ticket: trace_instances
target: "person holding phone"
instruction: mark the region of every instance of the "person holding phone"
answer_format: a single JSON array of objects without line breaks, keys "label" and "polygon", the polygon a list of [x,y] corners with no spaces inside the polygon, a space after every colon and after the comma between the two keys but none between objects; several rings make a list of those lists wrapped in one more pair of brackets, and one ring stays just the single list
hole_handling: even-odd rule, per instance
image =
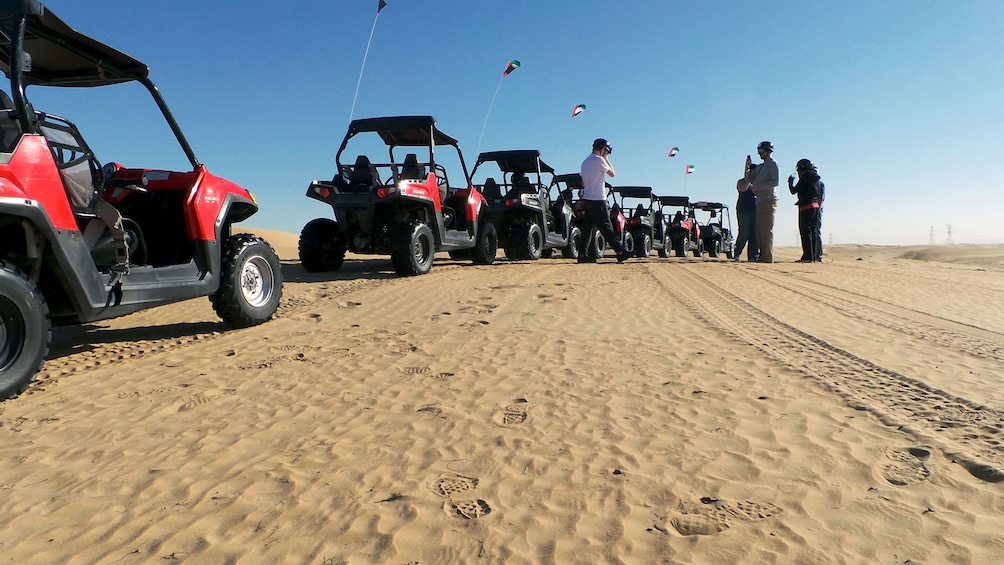
[{"label": "person holding phone", "polygon": [[754,167],[750,155],[746,156],[745,180],[752,184],[756,207],[756,239],[759,250],[759,257],[757,261],[761,263],[773,263],[773,232],[777,202],[777,195],[776,188],[779,183],[779,168],[776,162],[772,159],[773,145],[768,141],[761,141],[757,147],[757,153],[763,162]]},{"label": "person holding phone", "polygon": [[824,187],[815,165],[808,159],[800,159],[796,165],[796,171],[799,179],[796,185],[794,175],[788,176],[788,185],[790,193],[797,196],[798,221],[802,250],[802,256],[797,262],[822,262],[822,248],[820,222],[821,204],[823,199]]},{"label": "person holding phone", "polygon": [[582,162],[580,170],[583,186],[582,202],[584,214],[579,243],[579,263],[595,263],[599,259],[594,255],[596,247],[592,244],[596,229],[600,231],[608,244],[612,246],[617,253],[617,263],[622,263],[631,256],[619,241],[614,233],[610,218],[610,212],[606,197],[605,176],[614,177],[615,171],[608,159],[613,149],[605,138],[596,138],[593,143],[591,154]]}]

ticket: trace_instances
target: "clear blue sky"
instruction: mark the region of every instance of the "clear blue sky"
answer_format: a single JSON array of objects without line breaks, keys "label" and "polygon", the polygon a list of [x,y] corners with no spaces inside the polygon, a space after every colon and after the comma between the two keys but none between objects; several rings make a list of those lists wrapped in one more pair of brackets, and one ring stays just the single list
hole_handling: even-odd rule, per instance
[{"label": "clear blue sky", "polygon": [[[774,143],[783,178],[801,157],[814,160],[827,187],[823,243],[921,244],[946,242],[949,226],[954,243],[1004,243],[1004,177],[999,170],[1004,140],[1004,1],[849,0],[845,2],[672,0],[601,1],[573,0],[484,2],[464,0],[390,0],[377,19],[353,117],[431,113],[441,129],[459,139],[470,167],[485,123],[481,150],[536,148],[560,172],[576,172],[594,137],[607,137],[614,147],[615,184],[653,186],[660,195],[680,194],[732,204],[745,156],[764,138]],[[215,173],[253,190],[262,209],[244,225],[298,233],[309,219],[332,216],[330,209],[304,195],[311,179],[332,177],[335,151],[345,131],[378,0],[212,1],[52,0],[46,4],[68,24],[145,62],[201,160]],[[187,164],[148,95],[139,86],[81,90],[28,89],[35,108],[63,115],[78,124],[101,160],[129,165],[187,169]],[[775,235],[777,245],[798,245],[795,208],[783,180]],[[490,113],[489,108],[507,61],[517,58],[523,65],[503,80]],[[581,103],[588,109],[572,120],[572,108]],[[672,160],[666,156],[674,145],[681,150]]]}]

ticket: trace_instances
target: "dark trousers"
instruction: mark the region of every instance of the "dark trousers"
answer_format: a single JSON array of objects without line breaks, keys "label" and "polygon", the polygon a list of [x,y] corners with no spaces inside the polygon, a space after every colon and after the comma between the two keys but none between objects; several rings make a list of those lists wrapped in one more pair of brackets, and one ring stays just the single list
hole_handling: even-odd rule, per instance
[{"label": "dark trousers", "polygon": [[744,247],[747,249],[747,257],[748,261],[756,261],[759,256],[759,250],[756,238],[756,210],[754,208],[749,210],[743,210],[737,211],[738,225],[738,233],[734,255],[735,259],[740,257]]},{"label": "dark trousers", "polygon": [[822,252],[822,248],[820,224],[820,208],[812,208],[807,210],[800,210],[798,216],[799,228],[802,250],[802,255],[801,260],[806,261],[821,261]]},{"label": "dark trousers", "polygon": [[580,227],[581,233],[579,244],[579,257],[588,257],[595,258],[595,248],[592,244],[596,229],[602,234],[608,245],[614,249],[618,254],[622,254],[625,250],[615,234],[610,219],[610,211],[607,201],[582,200],[583,208],[583,219]]}]

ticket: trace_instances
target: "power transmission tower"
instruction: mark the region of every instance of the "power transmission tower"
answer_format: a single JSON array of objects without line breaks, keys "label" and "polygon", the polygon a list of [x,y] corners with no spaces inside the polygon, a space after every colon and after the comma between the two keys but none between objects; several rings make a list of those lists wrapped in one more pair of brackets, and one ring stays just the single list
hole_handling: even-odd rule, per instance
[{"label": "power transmission tower", "polygon": [[935,230],[934,226],[931,226],[930,229],[928,245],[935,245]]},{"label": "power transmission tower", "polygon": [[947,228],[946,239],[946,244],[948,245],[952,245],[953,243],[952,230],[952,226],[948,224]]}]

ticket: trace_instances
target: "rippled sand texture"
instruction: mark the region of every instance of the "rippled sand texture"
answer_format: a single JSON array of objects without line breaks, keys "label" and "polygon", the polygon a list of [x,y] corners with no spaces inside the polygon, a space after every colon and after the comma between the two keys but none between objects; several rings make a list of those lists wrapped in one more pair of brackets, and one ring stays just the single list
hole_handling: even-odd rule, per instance
[{"label": "rippled sand texture", "polygon": [[[828,247],[824,264],[746,264],[719,259],[660,258],[582,265],[561,258],[478,266],[440,256],[429,276],[395,277],[386,258],[350,255],[339,273],[307,274],[296,261],[296,236],[267,233],[284,259],[285,293],[277,319],[260,327],[230,332],[217,321],[207,300],[195,300],[85,327],[59,329],[40,379],[21,397],[0,404],[0,556],[12,563],[510,563],[1004,563],[1004,451],[1000,445],[1004,410],[1004,249],[997,247]],[[777,259],[792,261],[799,251],[781,248]]]}]

